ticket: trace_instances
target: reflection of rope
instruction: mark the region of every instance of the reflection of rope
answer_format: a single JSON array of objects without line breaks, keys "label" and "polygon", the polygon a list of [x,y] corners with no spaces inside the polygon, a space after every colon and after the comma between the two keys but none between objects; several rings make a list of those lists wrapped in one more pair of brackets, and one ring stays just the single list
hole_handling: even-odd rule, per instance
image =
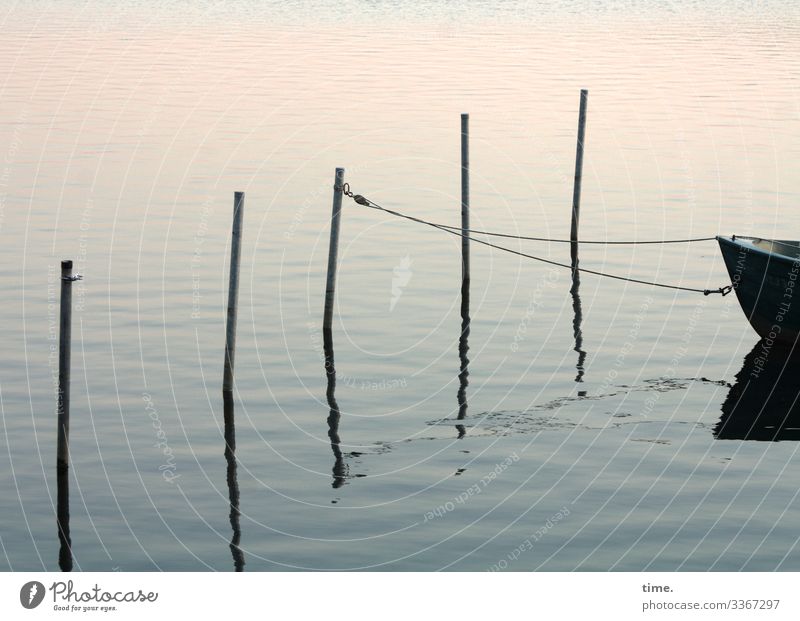
[{"label": "reflection of rope", "polygon": [[[556,266],[591,274],[623,281],[670,289],[702,293],[706,295],[718,293],[724,296],[732,291],[732,286],[728,285],[715,289],[700,289],[647,281],[616,275],[601,272],[584,268],[577,268],[571,265],[557,262],[511,249],[469,236],[466,232],[481,233],[480,231],[466,230],[462,233],[460,228],[441,225],[408,215],[383,207],[361,195],[354,195],[346,182],[341,189],[345,195],[351,197],[357,204],[379,210],[392,215],[426,225],[480,244],[519,256]],[[675,243],[680,240],[668,240],[664,243]],[[638,242],[642,243],[662,243],[660,242]],[[519,239],[535,239],[529,238],[519,237]],[[590,242],[573,242],[577,243],[592,243]],[[559,240],[545,240],[549,241],[561,241]]]}]

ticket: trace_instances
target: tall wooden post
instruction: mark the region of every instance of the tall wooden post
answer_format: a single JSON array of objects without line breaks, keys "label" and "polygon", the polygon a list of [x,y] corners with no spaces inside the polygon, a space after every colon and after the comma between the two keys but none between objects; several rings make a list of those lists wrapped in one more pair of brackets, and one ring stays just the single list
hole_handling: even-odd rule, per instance
[{"label": "tall wooden post", "polygon": [[227,309],[225,350],[223,384],[223,392],[231,392],[233,388],[233,381],[238,301],[239,266],[240,262],[243,210],[244,206],[244,192],[235,192],[234,200],[229,285]]},{"label": "tall wooden post", "polygon": [[462,253],[462,282],[470,283],[470,260],[468,231],[470,227],[469,208],[470,203],[469,172],[469,115],[464,112],[461,116],[461,215],[462,237],[461,243]]},{"label": "tall wooden post", "polygon": [[345,168],[336,168],[335,175],[332,210],[328,259],[323,324],[323,337],[326,345],[330,346],[334,302],[337,270],[337,263],[341,210]]},{"label": "tall wooden post", "polygon": [[70,393],[71,336],[72,290],[73,277],[72,272],[73,264],[72,260],[65,260],[61,262],[60,323],[59,364],[57,412],[57,423],[58,427],[57,440],[57,470],[67,470],[69,462]]},{"label": "tall wooden post", "polygon": [[575,170],[572,209],[570,239],[573,242],[577,242],[579,225],[581,186],[582,178],[583,156],[585,140],[585,130],[588,96],[588,91],[583,88],[580,92],[580,102]]}]

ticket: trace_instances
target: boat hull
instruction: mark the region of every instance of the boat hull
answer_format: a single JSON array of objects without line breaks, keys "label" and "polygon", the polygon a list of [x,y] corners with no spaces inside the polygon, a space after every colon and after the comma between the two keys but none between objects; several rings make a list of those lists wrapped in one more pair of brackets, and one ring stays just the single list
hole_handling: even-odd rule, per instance
[{"label": "boat hull", "polygon": [[[800,336],[800,246],[795,242],[776,242],[754,238],[740,238],[735,237],[717,237],[718,242],[737,297],[744,314],[755,331],[766,341],[792,345],[797,343]],[[786,254],[769,251],[775,248],[783,250]]]}]

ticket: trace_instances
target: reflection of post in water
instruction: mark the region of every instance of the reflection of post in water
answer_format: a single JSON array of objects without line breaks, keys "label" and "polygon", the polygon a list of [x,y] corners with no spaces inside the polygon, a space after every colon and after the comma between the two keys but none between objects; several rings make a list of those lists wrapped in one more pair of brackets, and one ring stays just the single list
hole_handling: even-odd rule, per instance
[{"label": "reflection of post in water", "polygon": [[573,320],[574,351],[578,353],[578,360],[576,365],[577,373],[575,380],[577,382],[583,382],[584,370],[584,365],[586,357],[586,352],[582,349],[583,341],[581,323],[582,325],[582,312],[581,301],[579,293],[580,283],[580,276],[578,254],[578,242],[570,242],[571,252],[572,278],[572,284],[570,290],[572,297],[574,315]]},{"label": "reflection of post in water", "polygon": [[745,356],[743,364],[721,408],[722,415],[712,431],[717,440],[800,441],[800,384],[797,380],[800,369],[800,348],[784,349],[775,344],[769,347],[763,339]]},{"label": "reflection of post in water", "polygon": [[[468,341],[470,330],[469,299],[469,280],[462,280],[461,299],[461,330],[458,347],[460,364],[459,381],[459,388],[457,394],[457,399],[459,408],[458,413],[458,420],[462,420],[466,417],[468,405],[467,400],[466,393],[469,382],[469,369],[468,371],[469,360],[467,354],[469,350]],[[458,432],[458,438],[463,438],[466,434],[466,426],[458,424],[456,428]]]},{"label": "reflection of post in water", "polygon": [[69,501],[69,492],[68,469],[59,465],[57,468],[57,519],[58,533],[60,545],[59,552],[59,566],[62,571],[69,572],[73,569],[73,561],[71,549]]},{"label": "reflection of post in water", "polygon": [[328,435],[335,461],[332,469],[333,477],[332,488],[340,488],[345,484],[348,474],[348,468],[344,460],[340,447],[341,440],[339,434],[340,411],[335,398],[336,376],[332,336],[330,329],[324,328],[323,333],[325,365],[327,380],[326,396],[330,410],[327,421],[328,425]]},{"label": "reflection of post in water", "polygon": [[240,521],[240,511],[239,507],[240,497],[237,474],[237,463],[235,453],[236,448],[234,406],[232,391],[223,391],[224,413],[224,423],[225,457],[227,464],[226,476],[229,494],[230,510],[229,516],[233,534],[230,545],[235,571],[242,572],[245,564],[243,552],[240,547],[241,534]]}]

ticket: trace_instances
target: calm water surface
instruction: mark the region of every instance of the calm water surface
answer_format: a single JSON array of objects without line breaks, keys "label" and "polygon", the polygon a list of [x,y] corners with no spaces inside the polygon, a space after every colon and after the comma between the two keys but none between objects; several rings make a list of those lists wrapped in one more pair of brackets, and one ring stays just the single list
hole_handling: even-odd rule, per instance
[{"label": "calm water surface", "polygon": [[[73,569],[85,570],[377,569],[382,570],[800,570],[796,386],[776,367],[750,382],[759,345],[735,301],[584,276],[574,296],[569,272],[473,244],[468,338],[462,338],[459,238],[345,202],[334,335],[336,378],[326,376],[321,325],[333,171],[342,165],[353,189],[388,207],[439,222],[459,224],[459,112],[471,113],[472,225],[521,235],[568,235],[579,88],[590,89],[580,233],[587,239],[652,239],[736,233],[799,238],[800,16],[796,4],[722,2],[614,4],[605,10],[565,1],[536,7],[521,3],[424,3],[404,9],[387,2],[262,3],[90,2],[7,2],[0,10],[0,279],[4,292],[0,373],[0,569],[59,569],[54,394],[58,261],[72,257],[84,279],[74,290],[71,465],[68,480]],[[582,247],[582,266],[691,287],[718,287],[729,282],[716,244],[708,242],[686,246]],[[223,405],[220,382],[233,191],[246,191],[235,398]],[[567,246],[506,240],[506,246],[568,262]]]}]

